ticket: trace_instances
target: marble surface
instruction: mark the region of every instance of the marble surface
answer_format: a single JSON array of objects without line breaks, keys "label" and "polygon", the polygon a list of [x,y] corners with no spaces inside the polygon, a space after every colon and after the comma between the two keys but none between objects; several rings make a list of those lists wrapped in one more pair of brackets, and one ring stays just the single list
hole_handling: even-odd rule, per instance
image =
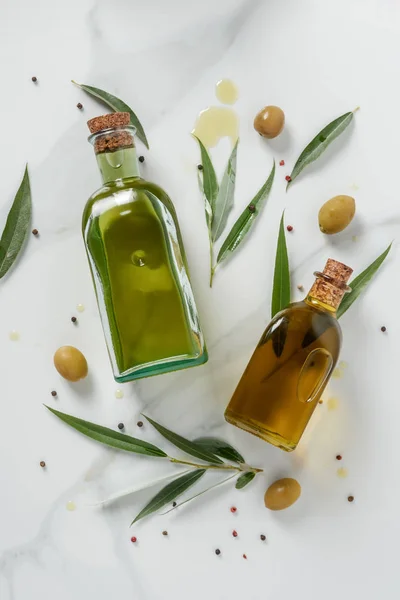
[{"label": "marble surface", "polygon": [[[0,283],[1,419],[0,458],[0,600],[109,598],[221,600],[293,597],[300,599],[399,598],[398,564],[400,459],[397,443],[400,412],[398,396],[399,282],[398,133],[400,129],[398,61],[400,49],[400,4],[390,0],[204,0],[200,3],[177,0],[82,0],[34,2],[3,0],[0,7],[0,47],[2,57],[0,219],[3,223],[27,161],[30,169],[34,209],[33,226],[40,230],[39,238],[31,236],[19,265]],[[117,399],[104,341],[80,232],[81,213],[87,197],[100,184],[96,164],[87,136],[86,121],[103,110],[69,82],[73,79],[103,88],[126,100],[141,118],[151,143],[142,175],[161,184],[173,197],[180,219],[197,300],[211,357],[206,366],[123,386],[124,398]],[[333,379],[324,398],[337,397],[337,406],[321,404],[297,453],[284,453],[224,423],[223,410],[268,319],[278,221],[283,209],[294,231],[287,237],[296,298],[300,297],[295,284],[311,285],[313,272],[330,256],[351,264],[358,273],[395,239],[389,259],[367,292],[342,320],[344,339],[342,358],[348,366],[340,379]],[[235,491],[230,483],[172,514],[152,517],[129,530],[130,521],[149,496],[148,490],[104,508],[93,505],[108,495],[166,473],[159,461],[108,451],[65,427],[44,410],[43,404],[113,427],[124,420],[127,432],[168,447],[150,427],[136,428],[141,410],[188,437],[212,433],[228,439],[265,472],[247,490]],[[208,287],[207,233],[196,178],[197,148],[189,134],[199,110],[215,104],[215,82],[229,76],[239,87],[240,139],[236,200],[230,223],[266,179],[273,157],[288,164],[278,168],[273,192],[251,238],[217,274],[213,290]],[[353,127],[286,195],[284,178],[305,143],[329,120],[360,105]],[[331,239],[319,233],[316,217],[321,202],[337,194],[354,194],[358,207],[356,219],[344,233]],[[82,384],[67,384],[52,367],[52,353],[63,344],[77,345],[87,356],[91,376]],[[263,492],[276,477],[295,476],[304,488],[301,500],[290,510],[274,515],[263,507]],[[251,128],[254,115],[265,103],[283,106],[288,121],[284,135],[268,144]],[[212,154],[221,172],[230,147],[225,139]],[[20,332],[19,342],[9,341],[11,329]],[[347,478],[337,477],[337,466],[347,469]],[[76,511],[65,509],[69,501],[75,502]],[[77,313],[77,303],[85,305],[85,312]],[[77,327],[69,319],[78,316]]]}]

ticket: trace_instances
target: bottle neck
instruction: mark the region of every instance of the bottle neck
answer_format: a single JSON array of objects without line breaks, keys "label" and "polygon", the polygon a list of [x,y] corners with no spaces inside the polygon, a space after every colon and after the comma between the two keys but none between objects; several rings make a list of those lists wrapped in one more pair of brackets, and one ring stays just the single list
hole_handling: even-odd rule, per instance
[{"label": "bottle neck", "polygon": [[333,307],[333,306],[322,301],[312,295],[310,289],[310,291],[305,298],[304,301],[309,305],[320,310],[324,310],[325,312],[329,312],[332,316],[336,316],[336,312],[337,308]]},{"label": "bottle neck", "polygon": [[139,169],[136,151],[135,147],[128,147],[109,152],[101,152],[96,154],[96,158],[104,184],[108,184],[122,179],[140,177]]},{"label": "bottle neck", "polygon": [[351,290],[347,283],[353,271],[349,266],[332,259],[328,259],[322,273],[318,271],[314,272],[316,279],[305,300],[310,305],[325,310],[336,316],[336,311],[340,304],[345,293]]},{"label": "bottle neck", "polygon": [[316,272],[315,274],[317,277],[314,283],[306,297],[305,301],[310,305],[321,309],[331,313],[334,316],[344,295],[349,289],[345,282],[342,283],[323,273]]}]

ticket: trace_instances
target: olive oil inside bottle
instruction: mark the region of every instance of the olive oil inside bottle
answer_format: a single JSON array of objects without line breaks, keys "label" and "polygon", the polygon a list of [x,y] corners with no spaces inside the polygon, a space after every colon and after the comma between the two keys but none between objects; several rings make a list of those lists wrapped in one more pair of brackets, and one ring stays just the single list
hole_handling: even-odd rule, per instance
[{"label": "olive oil inside bottle", "polygon": [[[225,414],[227,420],[286,450],[291,450],[295,448],[321,396],[329,376],[339,356],[341,337],[335,318],[302,302],[291,306],[289,314],[281,313],[274,326],[272,334],[262,337],[236,390]],[[279,349],[276,340],[279,335],[281,339]]]},{"label": "olive oil inside bottle", "polygon": [[186,319],[176,279],[170,267],[168,253],[160,223],[150,201],[144,193],[139,193],[134,202],[113,208],[99,217],[99,226],[107,270],[109,274],[111,302],[119,335],[121,370],[125,371],[128,366],[165,359],[166,357],[190,354],[193,349],[186,325]]}]

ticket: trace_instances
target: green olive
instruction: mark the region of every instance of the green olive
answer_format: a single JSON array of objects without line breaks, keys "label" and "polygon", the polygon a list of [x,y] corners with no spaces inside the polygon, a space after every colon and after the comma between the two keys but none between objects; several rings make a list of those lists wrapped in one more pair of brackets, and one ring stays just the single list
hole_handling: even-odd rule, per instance
[{"label": "green olive", "polygon": [[320,209],[318,217],[320,230],[326,234],[335,234],[345,229],[351,222],[354,216],[356,207],[354,198],[346,195],[340,195],[332,198],[325,203],[323,205]]},{"label": "green olive", "polygon": [[290,478],[282,478],[271,484],[265,493],[264,497],[264,501],[266,508],[276,511],[286,509],[295,503],[301,495],[301,487],[297,480]]},{"label": "green olive", "polygon": [[254,120],[254,129],[262,136],[271,139],[277,137],[282,132],[285,122],[285,115],[281,108],[274,106],[266,106],[257,114]]},{"label": "green olive", "polygon": [[54,353],[54,363],[55,367],[61,376],[67,380],[73,382],[75,382],[86,377],[88,373],[88,365],[85,357],[77,348],[70,346],[62,346]]}]

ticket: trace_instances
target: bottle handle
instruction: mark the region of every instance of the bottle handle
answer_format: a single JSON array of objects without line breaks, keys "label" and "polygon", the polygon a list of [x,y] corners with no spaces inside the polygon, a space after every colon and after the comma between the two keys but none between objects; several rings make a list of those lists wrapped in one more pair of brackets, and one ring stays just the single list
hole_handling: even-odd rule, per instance
[{"label": "bottle handle", "polygon": [[297,397],[300,402],[309,403],[315,399],[324,387],[333,369],[333,359],[331,354],[323,348],[317,348],[309,353],[301,369],[297,386]]}]

